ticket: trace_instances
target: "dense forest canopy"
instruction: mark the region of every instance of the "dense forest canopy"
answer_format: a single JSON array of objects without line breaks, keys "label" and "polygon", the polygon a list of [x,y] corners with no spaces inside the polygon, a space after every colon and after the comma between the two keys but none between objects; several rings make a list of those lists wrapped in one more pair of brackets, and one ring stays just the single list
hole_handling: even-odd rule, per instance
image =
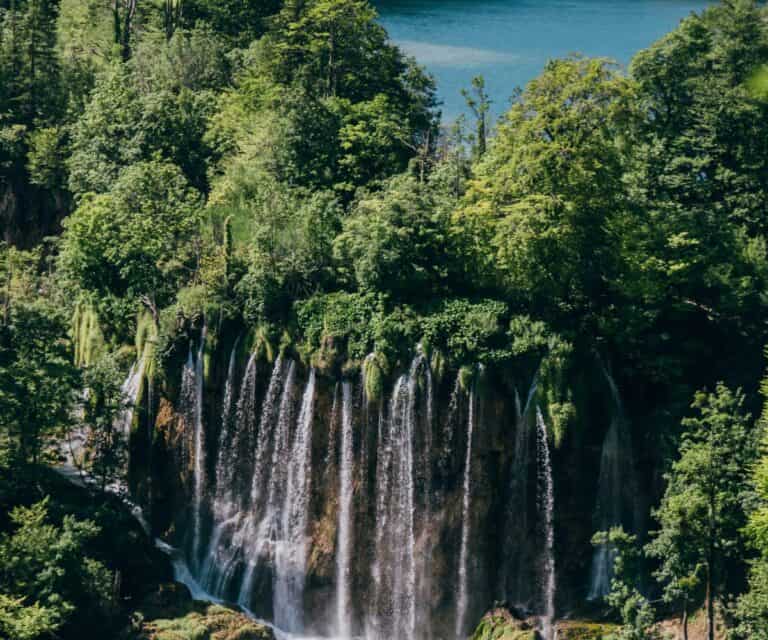
[{"label": "dense forest canopy", "polygon": [[[121,406],[119,379],[138,354],[152,360],[147,373],[160,382],[192,331],[233,320],[246,326],[268,350],[293,350],[308,361],[360,367],[367,353],[381,376],[404,364],[418,342],[443,366],[459,369],[526,356],[534,363],[546,355],[568,368],[598,353],[634,391],[628,399],[665,459],[666,479],[647,548],[622,531],[605,532],[597,541],[616,547],[617,569],[609,602],[624,625],[617,638],[648,638],[654,619],[703,604],[723,617],[733,638],[768,639],[768,472],[759,389],[768,334],[768,13],[758,2],[730,0],[684,20],[676,30],[636,56],[626,71],[608,60],[574,57],[551,61],[496,124],[487,123],[487,99],[480,78],[467,91],[472,121],[441,122],[434,83],[426,71],[391,43],[367,0],[114,0],[0,0],[0,301],[0,635],[20,640],[77,634],[90,610],[93,624],[114,624],[107,567],[83,552],[100,529],[93,521],[63,517],[45,501],[31,505],[36,474],[49,455],[48,442],[82,419],[94,433],[94,474],[106,479],[125,454],[110,427]],[[551,420],[560,439],[566,431],[574,409],[552,373]],[[651,603],[646,584],[651,573],[662,601]]]}]

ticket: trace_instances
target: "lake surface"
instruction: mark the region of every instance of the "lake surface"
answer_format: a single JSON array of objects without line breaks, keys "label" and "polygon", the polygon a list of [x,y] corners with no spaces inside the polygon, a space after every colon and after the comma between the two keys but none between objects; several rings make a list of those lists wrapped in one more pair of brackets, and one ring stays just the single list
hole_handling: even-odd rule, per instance
[{"label": "lake surface", "polygon": [[493,102],[493,111],[496,116],[505,111],[515,87],[523,85],[541,73],[547,60],[575,53],[611,58],[626,66],[635,52],[648,46],[674,28],[682,18],[713,3],[701,0],[379,0],[374,3],[390,36],[403,50],[412,55],[436,77],[445,121],[452,120],[466,109],[460,90],[469,86],[473,76],[483,75]]}]

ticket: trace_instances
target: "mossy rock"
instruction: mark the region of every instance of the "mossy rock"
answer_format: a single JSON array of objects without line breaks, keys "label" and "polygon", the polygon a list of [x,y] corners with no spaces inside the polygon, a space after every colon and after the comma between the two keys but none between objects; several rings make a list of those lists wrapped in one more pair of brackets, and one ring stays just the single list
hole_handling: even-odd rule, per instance
[{"label": "mossy rock", "polygon": [[516,619],[507,609],[495,609],[484,616],[471,638],[471,640],[539,640],[540,636],[527,622]]},{"label": "mossy rock", "polygon": [[248,618],[239,611],[220,605],[192,601],[187,589],[180,584],[161,585],[159,590],[144,602],[133,617],[139,620],[140,630],[133,637],[137,640],[275,640],[272,630]]},{"label": "mossy rock", "polygon": [[569,621],[558,624],[558,640],[602,640],[609,635],[618,631],[618,627],[612,624],[580,621]]}]

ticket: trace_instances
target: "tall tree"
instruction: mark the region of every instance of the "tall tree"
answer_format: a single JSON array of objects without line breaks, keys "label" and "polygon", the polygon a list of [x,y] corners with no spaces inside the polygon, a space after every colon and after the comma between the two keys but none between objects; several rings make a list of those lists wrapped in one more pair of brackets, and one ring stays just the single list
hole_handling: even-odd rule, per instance
[{"label": "tall tree", "polygon": [[615,269],[613,244],[607,236],[612,220],[623,208],[622,164],[619,137],[632,94],[631,85],[605,61],[578,58],[550,61],[542,75],[530,83],[506,117],[486,155],[476,169],[476,178],[471,181],[463,204],[455,218],[456,232],[468,236],[468,246],[475,246],[479,254],[470,259],[491,263],[507,291],[529,301],[538,309],[579,323],[592,322],[609,292],[606,285]]},{"label": "tall tree", "polygon": [[696,575],[701,567],[707,613],[707,632],[709,640],[715,639],[715,603],[724,596],[728,577],[729,561],[737,563],[746,556],[743,528],[746,523],[745,505],[752,490],[749,471],[757,455],[756,434],[749,415],[744,412],[745,397],[741,391],[733,392],[719,383],[714,393],[698,392],[693,402],[694,416],[683,420],[685,429],[680,446],[680,458],[674,462],[666,477],[667,487],[659,507],[654,514],[659,526],[647,548],[649,555],[660,560],[663,568],[657,574],[667,588]]},{"label": "tall tree", "polygon": [[487,150],[488,123],[491,101],[485,89],[485,81],[483,76],[477,76],[472,79],[472,90],[462,89],[462,94],[465,99],[467,105],[475,117],[476,125],[476,157],[481,159]]}]

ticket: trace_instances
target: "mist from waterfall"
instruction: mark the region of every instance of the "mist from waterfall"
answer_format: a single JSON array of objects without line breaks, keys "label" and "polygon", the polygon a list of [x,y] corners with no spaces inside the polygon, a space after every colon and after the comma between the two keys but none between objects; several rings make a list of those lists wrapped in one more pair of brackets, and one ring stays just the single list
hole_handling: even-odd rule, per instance
[{"label": "mist from waterfall", "polygon": [[[630,532],[635,525],[633,515],[634,506],[632,502],[635,488],[634,477],[634,460],[631,435],[618,388],[609,371],[603,366],[602,371],[610,392],[612,409],[612,417],[602,445],[597,496],[594,518],[594,526],[596,531],[607,531],[616,526],[622,526]],[[607,545],[599,545],[594,549],[590,575],[588,599],[595,600],[603,598],[610,592],[615,554]]]}]

